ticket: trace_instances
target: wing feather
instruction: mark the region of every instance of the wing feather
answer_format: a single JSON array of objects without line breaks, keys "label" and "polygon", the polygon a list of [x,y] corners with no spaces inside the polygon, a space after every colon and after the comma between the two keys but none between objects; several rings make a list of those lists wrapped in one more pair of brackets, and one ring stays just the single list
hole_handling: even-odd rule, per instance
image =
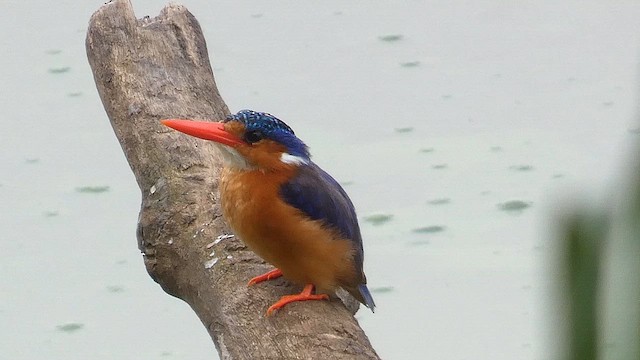
[{"label": "wing feather", "polygon": [[336,180],[314,163],[310,163],[299,167],[297,174],[280,188],[280,193],[285,202],[301,211],[313,220],[320,220],[326,225],[336,230],[345,238],[351,241],[355,250],[354,259],[356,269],[360,275],[360,284],[345,289],[373,311],[375,307],[374,301],[366,285],[366,279],[363,269],[363,248],[361,235],[354,207],[349,197]]},{"label": "wing feather", "polygon": [[352,241],[356,252],[355,259],[358,270],[362,271],[363,255],[362,239],[354,207],[349,197],[336,180],[314,163],[310,163],[300,167],[296,176],[282,186],[280,192],[285,202],[301,211],[312,219],[322,221],[327,225],[337,230],[345,238]]}]

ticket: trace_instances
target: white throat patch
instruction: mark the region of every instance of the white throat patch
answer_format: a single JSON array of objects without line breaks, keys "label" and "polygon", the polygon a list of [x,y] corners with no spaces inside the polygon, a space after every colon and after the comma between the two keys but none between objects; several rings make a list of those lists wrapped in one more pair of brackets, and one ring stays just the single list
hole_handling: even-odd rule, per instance
[{"label": "white throat patch", "polygon": [[222,155],[223,161],[227,166],[231,167],[245,170],[255,168],[250,164],[248,163],[244,156],[243,156],[235,149],[229,146],[217,143],[215,145],[221,155]]}]

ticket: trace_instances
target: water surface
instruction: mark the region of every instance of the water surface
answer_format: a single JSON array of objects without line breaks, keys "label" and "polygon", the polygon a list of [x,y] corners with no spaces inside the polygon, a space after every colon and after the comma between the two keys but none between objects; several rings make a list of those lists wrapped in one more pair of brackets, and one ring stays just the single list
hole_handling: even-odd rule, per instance
[{"label": "water surface", "polygon": [[[387,4],[334,1],[237,3],[194,0],[184,2],[203,25],[220,91],[233,112],[247,107],[281,116],[310,146],[315,160],[345,185],[359,211],[365,243],[367,276],[378,306],[374,315],[364,310],[357,315],[377,351],[386,359],[547,359],[554,332],[549,326],[548,269],[554,251],[549,222],[555,210],[576,193],[599,197],[615,180],[614,173],[627,167],[625,155],[630,141],[637,138],[635,111],[640,4],[628,3],[538,1],[535,5],[514,6],[501,1],[484,1],[473,6],[419,1]],[[0,354],[9,359],[210,359],[215,351],[202,325],[185,304],[167,295],[147,276],[136,244],[135,233],[140,194],[102,108],[84,52],[84,36],[89,15],[104,1],[4,1],[0,28],[3,125],[0,182],[0,272]],[[163,2],[133,0],[139,16],[158,14]]]}]

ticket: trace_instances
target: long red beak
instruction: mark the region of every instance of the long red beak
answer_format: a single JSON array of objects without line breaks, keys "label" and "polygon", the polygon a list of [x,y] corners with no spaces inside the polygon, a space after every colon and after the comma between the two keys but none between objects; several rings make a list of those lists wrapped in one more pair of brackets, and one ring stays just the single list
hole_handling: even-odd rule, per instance
[{"label": "long red beak", "polygon": [[224,124],[219,122],[209,122],[174,119],[167,119],[160,122],[164,125],[189,135],[203,139],[217,142],[226,145],[234,147],[244,143],[244,141],[233,134],[224,129]]}]

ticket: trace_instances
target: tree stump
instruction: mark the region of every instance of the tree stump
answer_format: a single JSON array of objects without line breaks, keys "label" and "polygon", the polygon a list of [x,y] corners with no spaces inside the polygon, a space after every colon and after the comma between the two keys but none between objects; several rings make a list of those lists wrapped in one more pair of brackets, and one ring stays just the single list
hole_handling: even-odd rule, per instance
[{"label": "tree stump", "polygon": [[353,315],[358,306],[348,309],[340,300],[291,303],[271,317],[265,317],[266,308],[280,297],[301,290],[281,279],[247,288],[247,280],[272,268],[247,249],[240,239],[233,237],[222,217],[219,203],[218,184],[221,162],[213,147],[203,141],[176,132],[161,125],[159,120],[167,118],[223,119],[229,112],[216,87],[203,34],[197,20],[184,6],[167,5],[156,18],[136,19],[129,0],[115,0],[104,5],[91,16],[86,41],[88,58],[102,102],[142,193],[142,200],[137,236],[148,273],[167,293],[183,300],[190,305],[207,329],[222,359],[379,359]]}]

